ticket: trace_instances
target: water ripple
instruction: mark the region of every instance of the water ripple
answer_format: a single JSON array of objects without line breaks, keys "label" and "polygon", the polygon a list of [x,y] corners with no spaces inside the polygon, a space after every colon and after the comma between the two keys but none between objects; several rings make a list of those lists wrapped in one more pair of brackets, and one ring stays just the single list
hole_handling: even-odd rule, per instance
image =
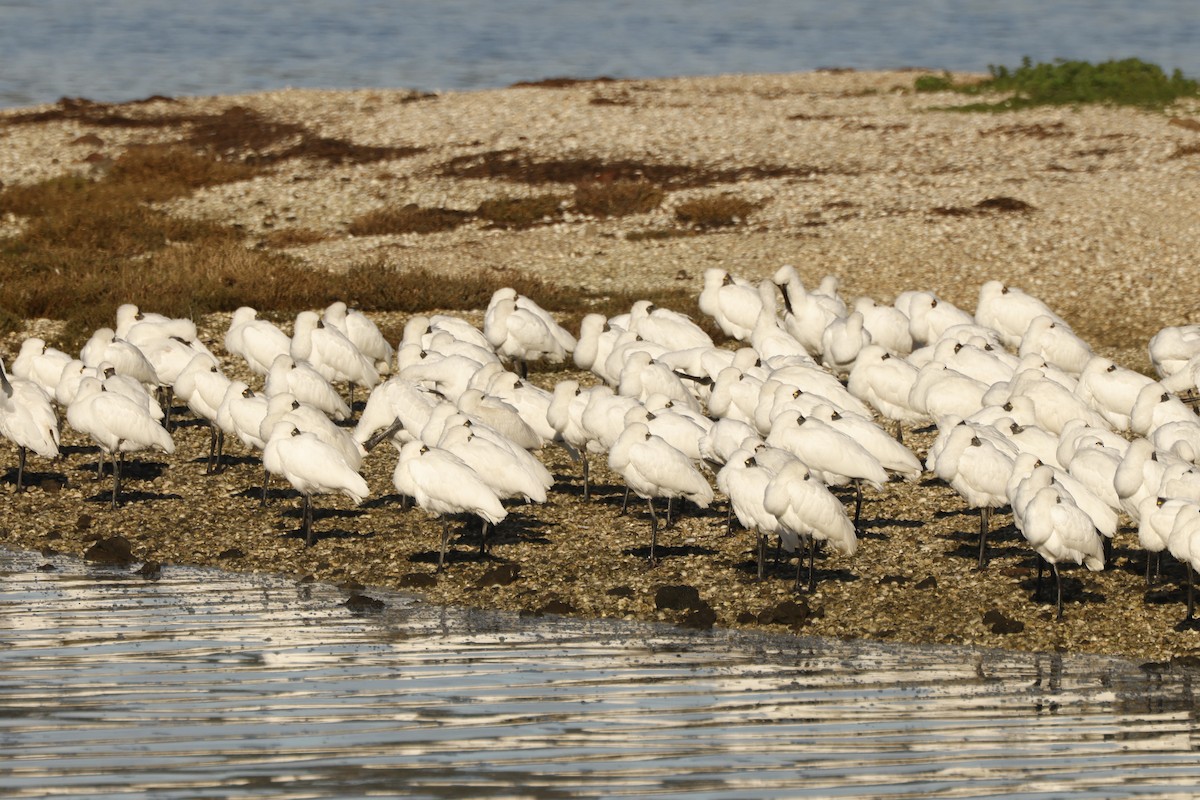
[{"label": "water ripple", "polygon": [[367,617],[352,615],[335,587],[168,567],[158,582],[62,559],[53,572],[39,572],[36,554],[0,552],[0,792],[8,797],[336,797],[402,793],[414,797],[688,796],[693,797],[1051,797],[1190,797],[1200,779],[1192,672],[1142,669],[1121,660],[893,646],[723,632],[696,634],[663,627],[568,620],[522,620],[514,616],[431,607],[403,595],[385,595],[387,611]]}]

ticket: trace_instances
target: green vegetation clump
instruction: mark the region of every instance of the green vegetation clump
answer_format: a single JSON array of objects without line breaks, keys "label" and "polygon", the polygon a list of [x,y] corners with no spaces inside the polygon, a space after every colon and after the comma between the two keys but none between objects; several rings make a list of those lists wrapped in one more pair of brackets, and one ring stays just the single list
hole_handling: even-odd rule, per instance
[{"label": "green vegetation clump", "polygon": [[1097,64],[1059,59],[1051,63],[1034,63],[1026,56],[1019,68],[1011,70],[1004,66],[989,66],[990,77],[982,81],[956,84],[949,75],[923,75],[916,79],[914,87],[918,92],[951,91],[972,95],[1005,93],[1010,96],[998,102],[984,102],[942,109],[965,111],[1007,111],[1037,106],[1103,103],[1151,108],[1161,108],[1183,98],[1200,96],[1200,83],[1186,77],[1177,69],[1169,77],[1161,67],[1136,59],[1112,60]]}]

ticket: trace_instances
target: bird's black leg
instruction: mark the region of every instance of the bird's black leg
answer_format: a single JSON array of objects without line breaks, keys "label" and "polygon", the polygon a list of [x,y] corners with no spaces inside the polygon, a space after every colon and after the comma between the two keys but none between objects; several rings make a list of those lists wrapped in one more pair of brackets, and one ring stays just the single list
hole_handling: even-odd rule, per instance
[{"label": "bird's black leg", "polygon": [[118,444],[118,452],[114,454],[113,463],[113,486],[111,502],[111,508],[116,509],[119,504],[119,499],[121,476],[124,455],[123,451],[119,451],[119,441]]},{"label": "bird's black leg", "polygon": [[19,454],[18,471],[16,481],[16,488],[17,492],[23,492],[23,476],[25,468],[27,455],[27,448],[24,446],[19,446]]},{"label": "bird's black leg", "polygon": [[766,535],[760,530],[756,530],[757,536],[757,579],[762,580],[765,574],[765,565]]},{"label": "bird's black leg", "polygon": [[978,564],[978,569],[982,570],[987,567],[986,550],[986,539],[988,531],[990,514],[990,508],[983,506],[980,509],[980,534]]},{"label": "bird's black leg", "polygon": [[657,564],[656,552],[656,547],[658,527],[658,520],[654,508],[652,498],[647,498],[651,521],[651,544],[649,561],[652,566]]},{"label": "bird's black leg", "polygon": [[214,462],[216,455],[217,429],[214,422],[209,421],[210,433],[210,447],[208,457],[206,464],[206,474],[210,475],[215,473]]},{"label": "bird's black leg", "polygon": [[863,500],[863,494],[861,480],[854,480],[856,491],[855,513],[853,522],[855,531],[858,532],[860,523]]},{"label": "bird's black leg", "polygon": [[1062,621],[1063,617],[1062,588],[1061,577],[1056,563],[1052,563],[1052,567],[1056,582],[1057,604],[1057,610],[1056,621]]},{"label": "bird's black leg", "polygon": [[590,472],[590,468],[585,447],[580,450],[582,463],[583,485],[583,497],[585,501],[590,501],[590,487],[589,482]]},{"label": "bird's black leg", "polygon": [[811,595],[815,590],[816,582],[815,563],[816,539],[812,536],[809,537],[808,591]]},{"label": "bird's black leg", "polygon": [[437,570],[439,572],[443,570],[449,539],[449,523],[443,516],[443,527],[440,545]]},{"label": "bird's black leg", "polygon": [[1175,631],[1189,631],[1200,630],[1200,619],[1194,618],[1194,571],[1189,559],[1186,564],[1188,582],[1187,589],[1187,614],[1185,618],[1174,626]]}]

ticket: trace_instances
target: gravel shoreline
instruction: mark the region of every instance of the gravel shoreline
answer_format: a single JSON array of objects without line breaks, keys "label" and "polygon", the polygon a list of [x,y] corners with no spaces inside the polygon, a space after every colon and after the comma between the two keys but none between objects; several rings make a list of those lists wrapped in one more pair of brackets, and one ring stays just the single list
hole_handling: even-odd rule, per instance
[{"label": "gravel shoreline", "polygon": [[[411,93],[283,91],[251,96],[181,99],[171,106],[210,111],[240,105],[359,144],[425,147],[423,153],[385,164],[347,165],[288,161],[270,175],[202,191],[170,205],[171,212],[240,225],[252,247],[281,225],[324,231],[328,240],[287,250],[316,269],[343,269],[355,259],[382,257],[401,270],[423,268],[442,275],[513,269],[594,292],[671,285],[699,290],[704,269],[715,265],[754,280],[794,263],[807,284],[836,273],[847,297],[863,294],[888,303],[905,289],[928,289],[970,310],[985,279],[1004,280],[1044,299],[1102,354],[1146,372],[1145,341],[1162,326],[1200,321],[1200,298],[1194,290],[1200,160],[1195,104],[1163,114],[1111,108],[1054,109],[1002,114],[954,114],[927,110],[961,98],[909,92],[915,74],[840,72],[645,81],[592,82],[413,98]],[[991,566],[984,573],[972,569],[977,522],[952,491],[927,475],[915,486],[894,483],[867,498],[861,547],[854,559],[828,557],[815,595],[792,591],[793,565],[779,564],[762,583],[754,579],[752,535],[725,533],[724,503],[705,513],[692,509],[660,538],[666,555],[654,569],[644,562],[649,532],[644,503],[619,514],[621,480],[601,468],[594,502],[581,501],[578,470],[559,449],[543,451],[557,482],[550,504],[518,508],[499,529],[490,558],[477,558],[473,527],[456,545],[450,568],[433,578],[439,524],[400,506],[389,479],[395,456],[380,449],[365,462],[373,498],[357,509],[341,498],[318,501],[316,546],[308,548],[291,533],[299,524],[296,500],[279,487],[265,512],[257,504],[258,459],[234,448],[235,464],[221,476],[204,476],[207,430],[187,423],[176,432],[177,454],[134,462],[128,505],[109,512],[103,485],[91,483],[95,452],[69,435],[66,461],[52,465],[30,459],[38,485],[22,495],[0,486],[0,544],[82,554],[98,540],[121,533],[132,542],[135,559],[286,573],[353,585],[416,588],[432,601],[517,610],[732,626],[771,626],[836,637],[1101,653],[1155,661],[1200,653],[1200,634],[1171,629],[1183,613],[1177,575],[1147,594],[1134,532],[1121,530],[1113,563],[1101,574],[1068,569],[1066,620],[1055,623],[1052,604],[1032,602],[1033,554],[1002,513],[995,518]],[[436,169],[452,158],[510,150],[542,159],[586,157],[740,171],[740,180],[671,191],[660,210],[620,219],[573,218],[522,232],[472,227],[421,236],[352,237],[346,222],[371,208],[406,202],[469,210],[488,197],[547,191],[505,180],[447,177]],[[9,185],[95,168],[94,152],[108,157],[163,130],[94,129],[70,120],[0,127],[0,180]],[[639,239],[628,234],[677,227],[672,210],[687,199],[726,193],[763,203],[745,224],[686,237]],[[694,586],[701,601],[659,609],[661,586]],[[9,364],[22,337],[54,329],[48,321],[35,321],[2,344]],[[200,319],[206,342],[219,344],[229,315]],[[1030,207],[1022,212],[990,210],[981,200],[1013,197]],[[534,377],[543,387],[577,374],[564,371]],[[921,457],[932,436],[925,432],[908,441]],[[152,311],[154,298],[129,298]],[[21,223],[0,219],[0,233]],[[784,165],[786,176],[761,177]]]}]

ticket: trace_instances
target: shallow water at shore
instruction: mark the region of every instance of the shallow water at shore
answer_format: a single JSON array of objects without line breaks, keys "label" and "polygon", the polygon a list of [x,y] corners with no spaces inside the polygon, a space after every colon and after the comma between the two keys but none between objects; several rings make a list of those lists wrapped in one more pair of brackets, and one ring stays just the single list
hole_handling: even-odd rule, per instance
[{"label": "shallow water at shore", "polygon": [[1102,658],[885,645],[728,632],[694,633],[666,627],[437,608],[405,595],[368,592],[387,603],[383,611],[353,612],[340,588],[169,566],[155,582],[129,572],[56,557],[0,550],[0,792],[6,796],[221,797],[327,797],[397,792],[424,797],[688,796],[692,797],[945,796],[1190,796],[1200,777],[1194,754],[1196,727],[1195,671]]},{"label": "shallow water at shore", "polygon": [[52,102],[64,95],[119,102],[155,94],[180,95],[239,93],[281,88],[413,88],[432,91],[482,89],[556,76],[635,78],[736,73],[808,71],[824,67],[891,69],[906,67],[982,71],[991,63],[1015,66],[1024,54],[1043,61],[1066,58],[1096,61],[1134,56],[1197,76],[1200,20],[1189,0],[1105,0],[1087,3],[981,2],[801,2],[762,0],[736,6],[716,0],[572,3],[557,0],[481,3],[458,0],[407,0],[403,4],[366,0],[330,4],[306,0],[272,3],[219,0],[203,3],[122,0],[93,4],[48,0],[0,0],[0,107]]}]

